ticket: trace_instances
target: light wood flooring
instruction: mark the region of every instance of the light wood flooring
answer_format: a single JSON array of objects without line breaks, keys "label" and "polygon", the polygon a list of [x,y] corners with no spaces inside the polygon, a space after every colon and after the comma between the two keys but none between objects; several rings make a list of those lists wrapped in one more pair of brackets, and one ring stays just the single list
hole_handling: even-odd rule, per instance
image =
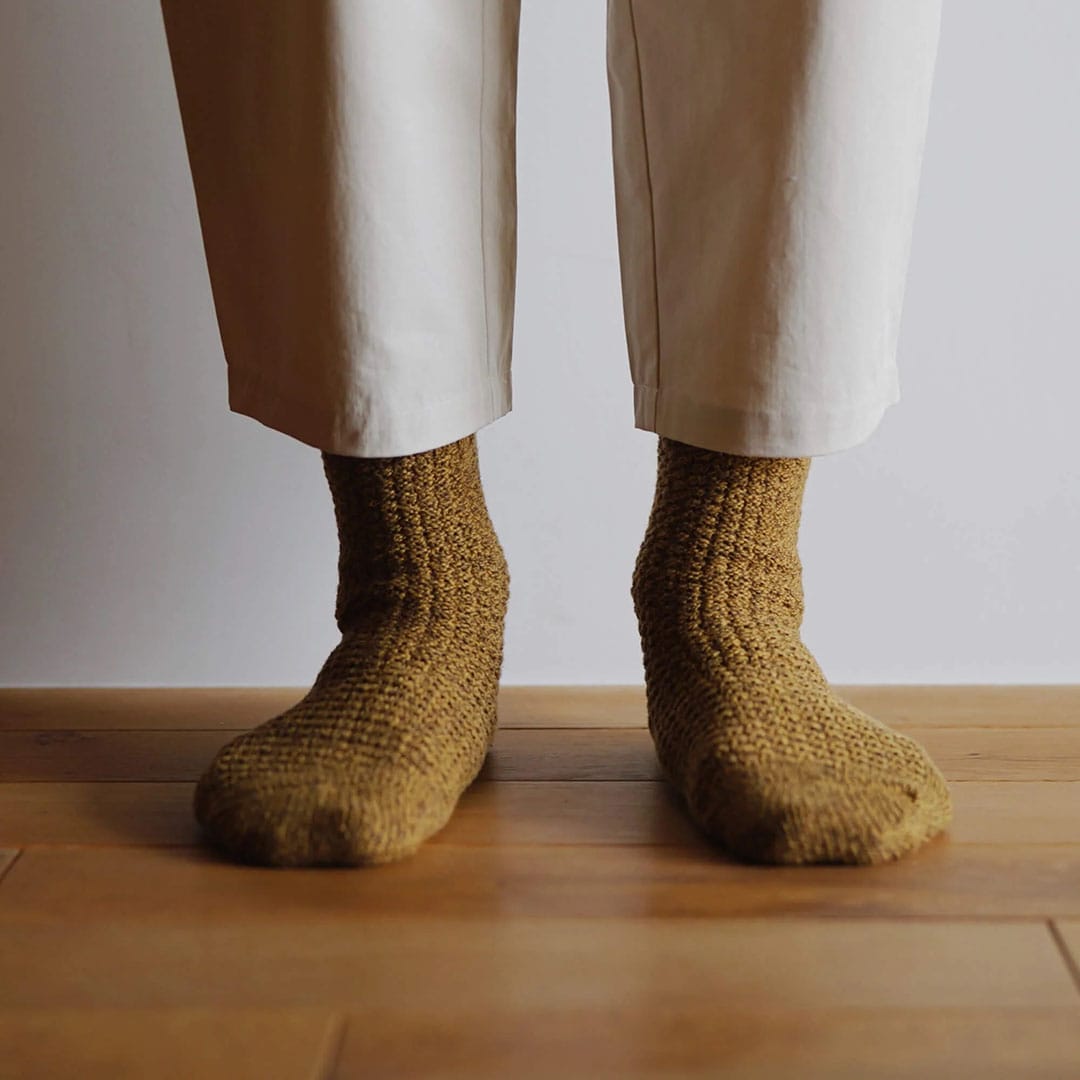
[{"label": "light wood flooring", "polygon": [[957,815],[951,831],[912,857],[883,867],[754,868],[731,863],[697,836],[656,771],[640,688],[505,688],[495,748],[450,825],[411,860],[376,869],[283,871],[232,866],[200,847],[189,809],[193,781],[220,744],[299,698],[299,690],[0,690],[0,1078],[110,1078],[594,1077],[927,1078],[1080,1077],[1080,687],[849,687],[844,697],[923,741],[952,784]]}]

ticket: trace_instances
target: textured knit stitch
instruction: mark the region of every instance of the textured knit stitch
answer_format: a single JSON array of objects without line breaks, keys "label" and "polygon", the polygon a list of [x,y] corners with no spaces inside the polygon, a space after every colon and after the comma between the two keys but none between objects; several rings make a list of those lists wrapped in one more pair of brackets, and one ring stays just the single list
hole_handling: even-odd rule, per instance
[{"label": "textured knit stitch", "polygon": [[902,856],[943,830],[951,818],[950,795],[943,777],[917,743],[836,697],[800,636],[803,608],[802,569],[797,549],[802,497],[811,459],[742,457],[701,449],[660,437],[657,485],[646,534],[634,570],[632,593],[639,624],[645,668],[649,725],[664,774],[680,793],[694,822],[730,854],[753,863],[878,863]]},{"label": "textured knit stitch", "polygon": [[494,734],[509,578],[503,551],[490,520],[482,490],[474,435],[431,451],[395,458],[322,457],[333,499],[340,543],[336,618],[342,637],[302,702],[225,746],[197,785],[195,814],[210,841],[242,861],[284,866],[378,864],[406,856],[446,824],[462,792],[478,774]]}]

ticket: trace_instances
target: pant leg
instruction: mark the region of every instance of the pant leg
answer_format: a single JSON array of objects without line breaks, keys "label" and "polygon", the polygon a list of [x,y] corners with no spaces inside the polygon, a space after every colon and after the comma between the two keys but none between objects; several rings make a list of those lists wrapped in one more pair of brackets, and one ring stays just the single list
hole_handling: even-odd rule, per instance
[{"label": "pant leg", "polygon": [[500,417],[511,408],[510,367],[516,260],[515,113],[519,1],[505,0],[161,0],[216,311],[227,363],[230,408],[326,451],[364,457],[404,455],[455,441]]},{"label": "pant leg", "polygon": [[609,0],[607,53],[620,262],[636,427],[700,447],[751,456],[812,456],[844,449],[867,439],[900,393],[895,355],[939,30],[939,0]]}]

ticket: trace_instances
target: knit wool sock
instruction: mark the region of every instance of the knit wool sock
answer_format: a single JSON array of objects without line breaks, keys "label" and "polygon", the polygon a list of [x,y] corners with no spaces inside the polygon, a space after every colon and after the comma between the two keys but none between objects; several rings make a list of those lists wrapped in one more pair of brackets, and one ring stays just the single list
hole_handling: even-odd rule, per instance
[{"label": "knit wool sock", "polygon": [[323,454],[324,467],[333,498],[340,543],[336,618],[342,636],[301,703],[225,745],[197,785],[194,811],[209,840],[242,861],[282,866],[377,864],[404,857],[446,824],[462,792],[479,772],[494,734],[509,578],[503,551],[489,518],[481,486],[475,435],[430,451],[395,458],[356,458]]},{"label": "knit wool sock", "polygon": [[743,457],[701,449],[660,437],[657,485],[646,534],[634,570],[632,593],[642,641],[649,725],[664,774],[680,793],[695,824],[732,855],[754,863],[877,863],[900,857],[941,831],[951,819],[951,802],[946,782],[919,744],[836,697],[800,636],[803,611],[802,569],[797,549],[801,502],[811,459]]}]

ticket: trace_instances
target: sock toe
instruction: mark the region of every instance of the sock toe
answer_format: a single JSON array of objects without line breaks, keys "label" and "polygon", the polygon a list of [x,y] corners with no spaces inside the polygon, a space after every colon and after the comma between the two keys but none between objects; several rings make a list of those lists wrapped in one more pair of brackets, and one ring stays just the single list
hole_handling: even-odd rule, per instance
[{"label": "sock toe", "polygon": [[449,819],[454,803],[437,790],[422,792],[402,784],[397,776],[367,783],[362,790],[350,778],[316,774],[306,777],[293,771],[288,783],[268,784],[257,779],[226,785],[209,775],[196,789],[195,816],[209,841],[231,856],[248,863],[276,866],[354,866],[384,864],[410,855]]},{"label": "sock toe", "polygon": [[718,761],[713,768],[702,769],[687,801],[691,814],[702,830],[737,857],[753,862],[799,865],[812,863],[873,864],[897,859],[922,845],[945,828],[951,816],[951,802],[947,786],[935,769],[919,780],[902,778],[888,779],[871,775],[831,775],[812,765],[792,765],[742,773],[726,769]]}]

